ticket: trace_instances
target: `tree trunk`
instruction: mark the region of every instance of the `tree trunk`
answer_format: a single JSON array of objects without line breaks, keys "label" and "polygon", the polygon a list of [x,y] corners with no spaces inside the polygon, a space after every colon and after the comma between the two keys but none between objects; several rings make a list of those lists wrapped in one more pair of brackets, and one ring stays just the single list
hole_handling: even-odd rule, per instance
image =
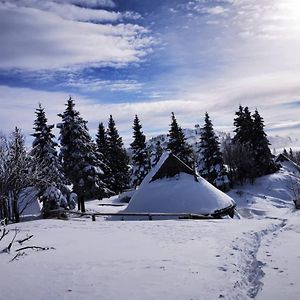
[{"label": "tree trunk", "polygon": [[81,196],[80,198],[81,212],[85,212],[85,201],[83,200],[85,200],[84,197],[85,196]]},{"label": "tree trunk", "polygon": [[77,199],[78,207],[78,211],[80,211],[81,207],[81,203],[80,196],[78,196]]},{"label": "tree trunk", "polygon": [[13,215],[14,221],[15,223],[19,223],[20,221],[20,215],[18,207],[18,200],[17,197],[19,196],[14,194],[16,193],[11,193],[12,201],[13,205],[12,209],[13,211]]}]

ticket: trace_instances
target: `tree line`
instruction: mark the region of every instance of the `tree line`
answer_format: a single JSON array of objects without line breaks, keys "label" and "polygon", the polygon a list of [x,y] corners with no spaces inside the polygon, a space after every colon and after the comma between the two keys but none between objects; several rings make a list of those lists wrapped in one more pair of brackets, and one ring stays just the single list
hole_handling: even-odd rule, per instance
[{"label": "tree line", "polygon": [[264,131],[264,121],[256,109],[253,115],[247,107],[240,106],[234,121],[235,131],[232,139],[229,134],[221,145],[215,132],[209,114],[205,114],[204,124],[201,128],[200,139],[196,146],[196,151],[188,144],[182,128],[178,123],[174,113],[172,113],[167,145],[163,147],[159,141],[150,149],[147,145],[139,118],[136,114],[133,121],[133,140],[130,145],[131,157],[129,157],[111,114],[106,128],[100,121],[95,139],[91,138],[86,122],[75,108],[74,100],[70,98],[66,104],[65,111],[59,115],[61,122],[56,125],[59,129],[58,144],[52,131],[55,125],[49,125],[44,108],[40,104],[35,112],[34,130],[32,147],[31,151],[26,151],[24,137],[18,127],[8,139],[2,136],[0,142],[0,218],[6,218],[18,223],[20,214],[26,207],[22,201],[22,194],[24,199],[34,199],[38,197],[43,204],[43,212],[45,216],[49,211],[62,207],[66,209],[74,209],[77,203],[78,209],[85,212],[85,200],[96,198],[100,199],[121,193],[127,189],[138,187],[151,168],[157,163],[163,151],[169,150],[190,167],[194,169],[203,177],[219,189],[226,190],[235,183],[242,183],[246,180],[253,182],[256,177],[275,172],[278,168],[274,162],[269,147],[269,142]]}]

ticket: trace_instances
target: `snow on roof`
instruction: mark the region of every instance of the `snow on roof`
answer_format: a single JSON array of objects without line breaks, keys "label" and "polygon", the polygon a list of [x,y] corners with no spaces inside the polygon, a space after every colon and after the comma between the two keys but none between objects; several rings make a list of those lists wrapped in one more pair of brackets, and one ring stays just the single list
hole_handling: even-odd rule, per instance
[{"label": "snow on roof", "polygon": [[282,167],[284,167],[288,170],[292,172],[298,171],[299,173],[300,171],[300,166],[294,162],[289,158],[283,154],[279,154],[275,159],[275,162],[279,163]]},{"label": "snow on roof", "polygon": [[232,207],[235,205],[234,200],[230,197],[216,188],[201,177],[186,171],[187,171],[182,164],[182,170],[179,169],[177,174],[169,177],[160,177],[154,180],[155,176],[168,160],[168,158],[172,157],[178,160],[180,167],[181,162],[177,157],[167,151],[162,156],[158,163],[145,178],[139,188],[135,193],[129,203],[126,212],[141,212],[164,213],[184,213],[207,214],[212,214],[217,211]]}]

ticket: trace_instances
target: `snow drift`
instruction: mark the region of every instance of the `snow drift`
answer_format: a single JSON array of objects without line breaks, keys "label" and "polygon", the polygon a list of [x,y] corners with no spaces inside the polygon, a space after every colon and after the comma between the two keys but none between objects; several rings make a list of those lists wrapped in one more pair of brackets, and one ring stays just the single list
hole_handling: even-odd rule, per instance
[{"label": "snow drift", "polygon": [[230,197],[216,188],[201,177],[195,174],[193,170],[191,169],[175,156],[170,153],[164,153],[157,164],[145,178],[139,188],[135,193],[130,201],[128,206],[125,211],[128,212],[138,212],[143,213],[147,212],[156,213],[188,213],[210,215],[217,215],[228,214],[233,211],[235,204],[234,200]]}]

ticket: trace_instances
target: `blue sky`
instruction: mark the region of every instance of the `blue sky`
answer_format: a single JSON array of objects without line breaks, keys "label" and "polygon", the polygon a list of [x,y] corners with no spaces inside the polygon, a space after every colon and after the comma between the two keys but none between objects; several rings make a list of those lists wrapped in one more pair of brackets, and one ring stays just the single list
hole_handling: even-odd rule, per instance
[{"label": "blue sky", "polygon": [[118,127],[126,142],[130,141],[133,116],[138,114],[148,137],[167,131],[170,120],[172,110],[183,127],[192,127],[197,123],[202,124],[205,111],[209,112],[216,129],[231,131],[235,111],[239,104],[247,105],[253,110],[257,107],[264,118],[270,134],[290,135],[295,137],[299,135],[300,120],[298,111],[300,96],[300,2],[296,0],[173,0],[166,1],[150,0],[14,0],[6,1],[0,0],[0,129],[6,134],[16,125],[21,127],[26,134],[31,134],[35,109],[40,101],[44,107],[50,122],[56,123],[60,120],[56,115],[64,110],[64,104],[70,94],[76,100],[76,104],[83,117],[89,121],[90,130],[93,135],[99,121],[106,122],[109,114],[113,114]]}]

